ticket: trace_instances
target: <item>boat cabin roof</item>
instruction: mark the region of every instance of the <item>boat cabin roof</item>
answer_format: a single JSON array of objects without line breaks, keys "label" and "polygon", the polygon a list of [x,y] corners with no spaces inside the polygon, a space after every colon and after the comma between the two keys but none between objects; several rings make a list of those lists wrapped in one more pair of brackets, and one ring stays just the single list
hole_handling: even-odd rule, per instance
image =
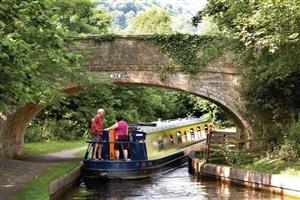
[{"label": "boat cabin roof", "polygon": [[[149,125],[145,124],[141,126],[139,125],[136,126],[138,130],[148,133],[161,131],[164,130],[173,128],[185,126],[187,125],[199,123],[207,121],[207,119],[203,118],[195,118],[190,117],[186,118],[183,118],[171,120],[158,121],[150,123]],[[153,126],[153,124],[156,124],[156,126]]]}]

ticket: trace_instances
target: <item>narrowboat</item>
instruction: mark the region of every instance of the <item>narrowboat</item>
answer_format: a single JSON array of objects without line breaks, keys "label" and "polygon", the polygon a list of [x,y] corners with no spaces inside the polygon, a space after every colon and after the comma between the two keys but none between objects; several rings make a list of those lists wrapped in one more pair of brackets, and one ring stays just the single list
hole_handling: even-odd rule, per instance
[{"label": "narrowboat", "polygon": [[[179,166],[187,161],[187,157],[190,151],[197,150],[204,145],[207,133],[207,128],[209,124],[208,120],[200,118],[185,118],[183,119],[179,119],[153,122],[151,123],[142,123],[129,126],[129,134],[130,138],[128,142],[117,142],[113,141],[113,130],[103,132],[102,151],[102,156],[103,160],[95,160],[91,159],[94,150],[92,142],[88,141],[88,147],[83,162],[83,176],[86,178],[124,179],[137,179],[150,177]],[[129,147],[128,154],[130,159],[125,161],[122,156],[122,150],[120,150],[120,159],[115,161],[114,146],[117,143],[121,143],[121,148],[123,144],[128,143]]]}]

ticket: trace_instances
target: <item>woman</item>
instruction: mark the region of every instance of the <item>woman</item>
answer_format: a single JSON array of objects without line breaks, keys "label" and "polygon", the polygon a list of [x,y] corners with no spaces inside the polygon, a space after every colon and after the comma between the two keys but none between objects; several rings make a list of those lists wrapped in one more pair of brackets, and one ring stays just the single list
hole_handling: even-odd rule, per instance
[{"label": "woman", "polygon": [[[107,129],[114,129],[115,137],[115,141],[120,142],[126,142],[129,140],[128,137],[128,126],[127,122],[123,120],[122,115],[119,113],[117,113],[116,116],[117,123]],[[120,155],[119,148],[123,149],[123,153],[125,161],[126,160],[128,160],[128,144],[115,144],[115,151],[116,159],[119,159]]]}]

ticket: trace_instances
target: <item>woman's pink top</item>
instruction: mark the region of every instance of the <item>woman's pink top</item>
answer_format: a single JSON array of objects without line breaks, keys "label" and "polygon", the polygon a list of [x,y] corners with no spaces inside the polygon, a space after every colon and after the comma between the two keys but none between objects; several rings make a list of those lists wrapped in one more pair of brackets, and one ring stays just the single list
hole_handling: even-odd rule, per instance
[{"label": "woman's pink top", "polygon": [[128,125],[127,122],[126,122],[122,120],[118,122],[118,126],[115,130],[115,132],[114,130],[115,135],[126,135],[127,133],[127,129]]}]

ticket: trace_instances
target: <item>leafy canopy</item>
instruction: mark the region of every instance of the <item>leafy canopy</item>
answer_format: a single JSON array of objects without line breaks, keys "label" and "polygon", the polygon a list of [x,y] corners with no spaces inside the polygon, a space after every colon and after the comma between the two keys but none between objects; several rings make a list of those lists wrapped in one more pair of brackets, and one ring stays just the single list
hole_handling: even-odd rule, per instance
[{"label": "leafy canopy", "polygon": [[244,89],[244,95],[247,101],[248,110],[262,116],[266,119],[275,120],[280,123],[285,124],[290,118],[290,113],[294,113],[299,116],[300,100],[300,59],[299,55],[300,51],[300,42],[299,38],[300,26],[300,5],[298,0],[248,0],[244,1],[240,0],[236,1],[226,0],[209,0],[206,7],[195,16],[193,20],[196,25],[206,16],[210,17],[218,26],[224,35],[236,38],[241,45],[235,45],[235,52],[245,76]]},{"label": "leafy canopy", "polygon": [[44,103],[51,102],[63,96],[63,89],[69,82],[80,84],[90,80],[90,77],[86,75],[85,71],[80,65],[80,56],[67,51],[66,45],[69,41],[70,36],[80,33],[98,33],[108,31],[109,17],[95,8],[95,4],[87,0],[75,0],[72,5],[69,1],[46,0],[29,1],[25,0],[11,0],[9,1],[1,1],[0,14],[0,112],[6,111],[14,107],[23,105],[30,102],[39,103]]},{"label": "leafy canopy", "polygon": [[132,20],[132,26],[133,26],[130,32],[137,34],[151,34],[155,33],[160,34],[170,34],[171,32],[171,17],[170,13],[162,9],[155,7],[145,11],[140,13],[135,17]]},{"label": "leafy canopy", "polygon": [[96,9],[96,2],[89,0],[54,0],[55,9],[59,17],[59,21],[66,26],[67,26],[69,31],[74,34],[82,33],[99,34],[106,34],[110,32],[111,18],[109,14],[104,11],[100,9]]},{"label": "leafy canopy", "polygon": [[296,0],[245,0],[232,1],[228,0],[209,0],[207,6],[195,16],[193,20],[194,24],[198,24],[202,20],[204,16],[208,16],[223,30],[227,31],[231,34],[240,39],[247,48],[252,47],[260,49],[265,47],[269,49],[270,52],[273,52],[285,43],[299,40],[300,20],[300,3]]}]

